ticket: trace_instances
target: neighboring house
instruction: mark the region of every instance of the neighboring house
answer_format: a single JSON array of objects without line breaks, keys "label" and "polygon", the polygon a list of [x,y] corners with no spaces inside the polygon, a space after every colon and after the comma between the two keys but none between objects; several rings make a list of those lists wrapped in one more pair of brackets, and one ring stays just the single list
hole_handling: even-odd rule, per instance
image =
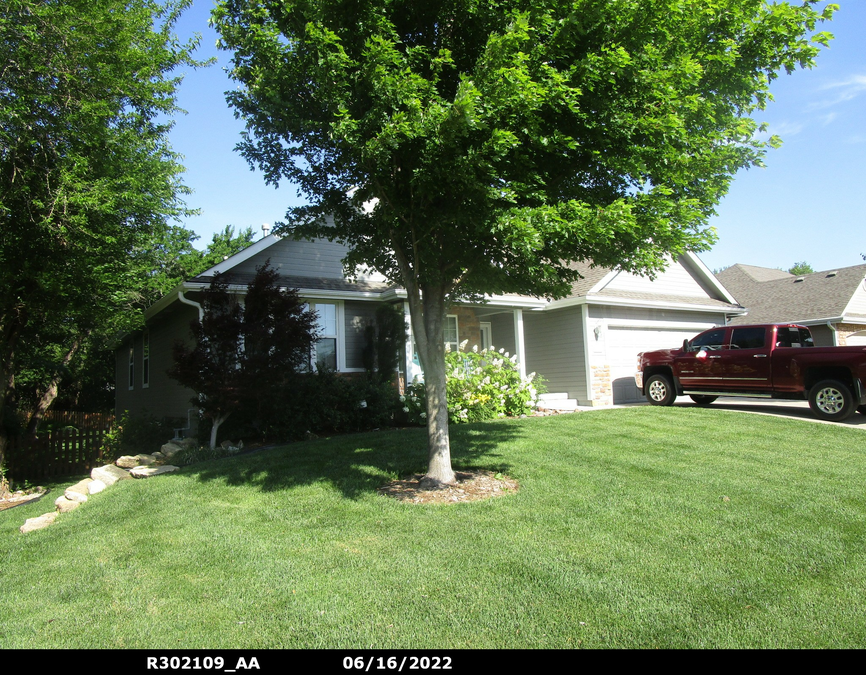
[{"label": "neighboring house", "polygon": [[748,314],[731,319],[732,324],[788,322],[810,326],[816,346],[866,345],[866,264],[803,275],[794,275],[781,270],[738,264],[725,269],[716,276],[747,310]]},{"label": "neighboring house", "polygon": [[[513,294],[492,296],[483,304],[459,304],[448,311],[444,340],[455,350],[463,340],[480,348],[495,346],[516,355],[522,373],[536,372],[546,380],[548,390],[582,405],[598,405],[641,400],[633,379],[638,351],[671,347],[744,311],[696,256],[688,253],[653,280],[583,264],[577,267],[583,276],[566,299],[554,301]],[[342,373],[363,373],[364,328],[373,321],[376,308],[383,302],[400,305],[409,321],[405,290],[370,272],[349,280],[343,273],[342,260],[348,248],[325,240],[307,241],[268,236],[176,289],[146,310],[146,330],[127,337],[117,352],[116,403],[118,415],[127,409],[133,415],[147,413],[160,417],[186,417],[192,392],[181,387],[165,374],[172,364],[172,345],[179,339],[190,339],[189,323],[199,316],[201,294],[216,273],[229,274],[230,290],[242,295],[258,267],[269,260],[286,287],[297,288],[300,296],[318,312],[320,337],[316,357]],[[405,382],[421,374],[410,334],[406,344],[400,370]]]}]

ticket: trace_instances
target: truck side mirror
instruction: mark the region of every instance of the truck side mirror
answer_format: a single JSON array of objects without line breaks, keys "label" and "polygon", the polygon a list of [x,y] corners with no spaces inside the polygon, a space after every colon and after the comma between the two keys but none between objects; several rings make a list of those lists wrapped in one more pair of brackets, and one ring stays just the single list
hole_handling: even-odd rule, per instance
[{"label": "truck side mirror", "polygon": [[690,342],[686,339],[683,340],[682,351],[688,353],[690,350],[689,343]]}]

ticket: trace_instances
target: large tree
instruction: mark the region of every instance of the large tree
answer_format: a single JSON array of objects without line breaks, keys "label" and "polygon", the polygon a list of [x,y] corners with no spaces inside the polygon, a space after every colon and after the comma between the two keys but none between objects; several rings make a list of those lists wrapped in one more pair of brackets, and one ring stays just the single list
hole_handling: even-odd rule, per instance
[{"label": "large tree", "polygon": [[136,303],[141,289],[136,283],[135,253],[151,245],[170,219],[186,212],[182,201],[181,166],[166,142],[179,81],[171,72],[181,64],[193,64],[190,45],[178,44],[172,26],[190,0],[5,0],[0,11],[0,466],[7,447],[7,429],[2,423],[10,403],[22,351],[40,352],[67,365],[94,334],[123,329],[124,311]]},{"label": "large tree", "polygon": [[21,336],[16,353],[15,380],[10,402],[25,430],[25,445],[35,436],[47,409],[61,405],[68,410],[114,410],[115,351],[118,333],[141,326],[144,309],[180,284],[249,246],[253,242],[254,233],[251,227],[236,231],[231,225],[214,234],[210,243],[204,250],[198,250],[193,243],[198,237],[195,233],[178,225],[169,224],[160,228],[136,250],[130,252],[124,280],[126,287],[120,303],[111,316],[104,314],[98,326],[82,333],[76,321],[79,313],[57,313],[58,323],[52,327],[43,322],[29,327]]},{"label": "large tree", "polygon": [[570,262],[584,260],[648,275],[661,270],[671,255],[707,248],[715,237],[707,222],[738,169],[759,164],[768,144],[755,137],[759,125],[749,117],[769,100],[769,83],[779,71],[810,65],[829,34],[810,35],[818,21],[832,16],[832,5],[819,14],[810,0],[799,6],[755,0],[306,0],[221,0],[212,16],[225,48],[234,50],[232,76],[240,86],[226,95],[248,126],[239,148],[251,164],[262,169],[268,182],[292,181],[312,203],[288,213],[296,232],[344,241],[353,247],[346,266],[369,264],[407,289],[414,334],[428,390],[429,478],[435,482],[453,483],[448,436],[442,327],[448,303],[488,293],[513,292],[560,298],[578,276]]}]

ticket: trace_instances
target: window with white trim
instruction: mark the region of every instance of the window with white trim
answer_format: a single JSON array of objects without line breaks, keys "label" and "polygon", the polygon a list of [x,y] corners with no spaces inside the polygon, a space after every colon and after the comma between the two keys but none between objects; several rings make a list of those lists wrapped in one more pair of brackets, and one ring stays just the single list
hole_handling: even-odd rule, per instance
[{"label": "window with white trim", "polygon": [[128,359],[128,389],[133,391],[134,387],[134,342],[129,346]]},{"label": "window with white trim", "polygon": [[325,368],[334,371],[339,370],[338,348],[339,328],[337,304],[333,303],[314,303],[311,308],[317,312],[317,328],[319,336],[314,346],[314,351],[312,361],[316,369]]},{"label": "window with white trim", "polygon": [[149,388],[149,331],[145,331],[143,335],[142,342],[143,349],[142,352],[142,388]]},{"label": "window with white trim", "polygon": [[447,315],[446,318],[443,329],[444,341],[445,345],[449,347],[452,352],[455,352],[459,350],[458,316],[454,315]]}]

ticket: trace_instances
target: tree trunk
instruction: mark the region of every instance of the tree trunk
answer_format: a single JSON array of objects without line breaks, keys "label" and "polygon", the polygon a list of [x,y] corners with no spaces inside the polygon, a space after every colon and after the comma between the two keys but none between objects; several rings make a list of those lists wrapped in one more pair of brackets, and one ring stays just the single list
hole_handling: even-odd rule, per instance
[{"label": "tree trunk", "polygon": [[427,420],[429,460],[427,473],[421,482],[434,486],[441,484],[454,484],[456,480],[451,464],[446,382],[445,356],[443,330],[445,314],[444,293],[438,288],[424,288],[423,305],[419,298],[410,293],[409,300],[412,325],[424,375],[427,398]]},{"label": "tree trunk", "polygon": [[210,438],[210,448],[215,450],[218,431],[220,425],[228,418],[231,413],[226,413],[228,414],[220,415],[212,420],[213,421]]},{"label": "tree trunk", "polygon": [[[55,401],[59,391],[59,385],[62,375],[59,371],[52,379],[41,395],[30,415],[25,435],[26,443],[28,447],[35,441],[39,425],[44,415]],[[82,337],[76,338],[73,344],[64,356],[62,362],[63,368],[67,367],[78,350],[83,340],[89,334],[89,330]]]}]

